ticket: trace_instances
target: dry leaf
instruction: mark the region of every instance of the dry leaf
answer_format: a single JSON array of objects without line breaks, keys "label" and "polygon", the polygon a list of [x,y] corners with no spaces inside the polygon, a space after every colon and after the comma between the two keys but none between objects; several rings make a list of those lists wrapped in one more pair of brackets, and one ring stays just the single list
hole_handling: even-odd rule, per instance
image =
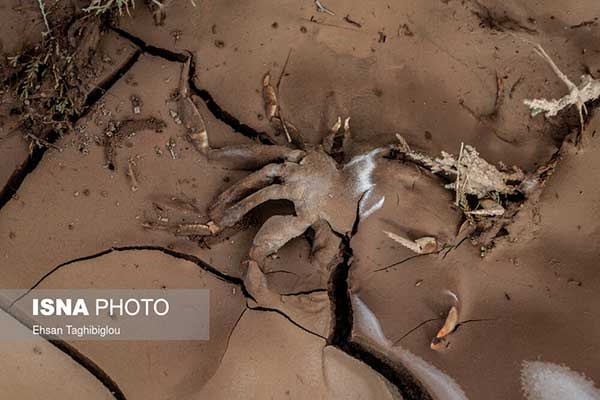
[{"label": "dry leaf", "polygon": [[190,55],[183,66],[180,80],[179,91],[179,97],[177,101],[178,113],[174,113],[181,122],[186,130],[187,139],[191,142],[195,149],[203,154],[207,154],[209,147],[206,125],[203,118],[191,96],[188,83],[190,72],[190,66],[193,58]]},{"label": "dry leaf", "polygon": [[267,72],[263,78],[263,98],[265,109],[266,117],[270,122],[274,117],[278,116],[278,101],[275,89],[271,83],[271,75]]},{"label": "dry leaf", "polygon": [[435,337],[432,341],[430,345],[431,349],[436,350],[440,349],[443,342],[447,336],[455,330],[458,323],[458,310],[456,306],[452,306],[449,311],[445,322],[441,329],[438,332]]}]

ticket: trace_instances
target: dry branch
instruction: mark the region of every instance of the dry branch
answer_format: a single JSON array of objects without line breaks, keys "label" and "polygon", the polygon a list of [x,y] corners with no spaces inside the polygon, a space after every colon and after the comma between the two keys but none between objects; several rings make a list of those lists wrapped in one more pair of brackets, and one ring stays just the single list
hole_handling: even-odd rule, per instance
[{"label": "dry branch", "polygon": [[593,77],[587,74],[581,75],[581,84],[577,86],[561,71],[551,58],[538,43],[535,47],[535,52],[546,61],[560,80],[567,86],[569,93],[561,98],[548,100],[544,98],[538,99],[527,99],[523,102],[530,108],[532,117],[543,112],[546,117],[556,116],[560,111],[573,105],[577,106],[582,132],[584,127],[584,122],[583,115],[588,113],[584,103],[597,99],[600,95],[600,80],[593,79]]}]

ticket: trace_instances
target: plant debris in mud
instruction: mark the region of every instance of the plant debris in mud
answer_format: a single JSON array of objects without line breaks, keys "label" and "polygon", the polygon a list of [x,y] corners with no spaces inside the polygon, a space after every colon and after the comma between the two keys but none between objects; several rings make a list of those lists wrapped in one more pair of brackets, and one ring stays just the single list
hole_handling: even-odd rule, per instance
[{"label": "plant debris in mud", "polygon": [[545,98],[532,100],[528,99],[524,100],[524,104],[530,108],[532,117],[543,112],[547,118],[555,116],[564,109],[572,106],[576,107],[579,115],[580,125],[580,140],[585,130],[584,115],[588,114],[586,103],[597,100],[600,96],[600,80],[594,79],[591,75],[585,74],[581,76],[581,84],[577,86],[561,71],[552,59],[540,45],[536,44],[534,49],[539,56],[549,65],[560,80],[566,85],[569,92],[568,94],[559,99],[546,100]]},{"label": "plant debris in mud", "polygon": [[129,119],[121,121],[110,121],[104,132],[104,136],[101,143],[105,149],[105,156],[107,167],[111,170],[116,170],[116,153],[118,148],[122,143],[125,140],[134,136],[135,134],[145,130],[153,130],[156,132],[160,132],[166,127],[166,123],[162,120],[151,117],[144,119]]},{"label": "plant debris in mud", "polygon": [[[499,211],[496,207],[489,211],[484,211],[486,203],[481,201],[486,199],[493,200],[501,207],[501,197],[515,194],[520,190],[519,185],[525,178],[524,172],[514,165],[511,169],[501,164],[499,169],[481,157],[474,147],[462,144],[458,157],[444,151],[441,152],[441,157],[433,158],[428,155],[412,150],[403,137],[397,135],[400,145],[398,149],[399,153],[408,160],[451,181],[444,186],[456,193],[456,203],[466,214],[483,215],[497,215]],[[476,199],[478,206],[482,207],[479,212],[472,211],[472,199]]]},{"label": "plant debris in mud", "polygon": [[[413,163],[448,181],[445,187],[455,192],[455,203],[467,218],[458,236],[465,235],[482,247],[482,256],[485,250],[510,222],[526,198],[539,194],[547,176],[555,167],[558,158],[553,157],[549,162],[532,173],[527,174],[515,166],[509,168],[501,163],[498,168],[481,157],[474,147],[462,144],[458,157],[443,151],[440,157],[435,158],[421,152],[411,149],[404,138],[397,134],[399,145],[395,147],[392,157]],[[421,251],[417,243],[405,243],[406,247]],[[395,240],[399,242],[406,242],[406,240]]]},{"label": "plant debris in mud", "polygon": [[15,124],[38,146],[49,146],[48,138],[51,132],[56,132],[58,136],[71,131],[74,123],[84,110],[86,102],[85,84],[93,73],[90,62],[99,41],[102,21],[100,17],[86,14],[79,14],[72,17],[70,23],[51,24],[52,30],[42,38],[40,43],[17,54],[7,57],[7,65],[3,72],[2,95],[8,97],[10,102],[14,104],[13,115],[19,120]]},{"label": "plant debris in mud", "polygon": [[434,252],[438,250],[438,245],[437,240],[433,237],[423,237],[415,240],[411,240],[394,233],[387,231],[383,233],[391,239],[414,252],[418,254],[429,254]]},{"label": "plant debris in mud", "polygon": [[135,0],[91,0],[90,4],[84,9],[84,11],[97,14],[103,14],[112,12],[117,11],[119,15],[123,15],[124,10],[130,16],[130,7],[133,9],[135,6]]},{"label": "plant debris in mud", "polygon": [[448,312],[444,325],[442,326],[433,339],[430,345],[431,349],[435,350],[439,350],[445,341],[448,335],[452,333],[456,328],[458,324],[458,311],[457,306],[453,305]]}]

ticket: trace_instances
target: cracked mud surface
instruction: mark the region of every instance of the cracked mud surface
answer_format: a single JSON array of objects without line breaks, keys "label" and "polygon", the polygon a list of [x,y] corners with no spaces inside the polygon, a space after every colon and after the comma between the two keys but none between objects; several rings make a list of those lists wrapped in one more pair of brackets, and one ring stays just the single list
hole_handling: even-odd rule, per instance
[{"label": "cracked mud surface", "polygon": [[[595,12],[588,1],[566,6],[559,2],[411,2],[399,4],[326,1],[336,16],[317,13],[312,1],[203,2],[195,8],[188,2],[169,6],[164,26],[157,26],[143,5],[102,34],[95,66],[100,68],[87,89],[89,107],[78,119],[75,133],[51,139],[56,147],[31,149],[10,117],[10,104],[0,103],[0,288],[23,288],[22,296],[2,304],[3,316],[10,319],[10,302],[21,302],[43,288],[210,288],[210,340],[201,342],[38,342],[14,346],[0,343],[2,386],[12,398],[57,398],[178,399],[312,399],[524,399],[520,380],[521,362],[537,360],[563,364],[600,384],[598,304],[598,198],[598,140],[581,150],[565,139],[578,120],[575,112],[555,121],[529,117],[521,101],[527,97],[559,97],[564,89],[529,46],[506,32],[527,32],[542,43],[569,76],[600,70],[599,30],[593,23],[577,26]],[[297,237],[266,261],[264,271],[270,288],[284,296],[290,308],[269,308],[254,304],[243,286],[244,262],[259,227],[272,215],[293,213],[288,202],[268,202],[254,209],[239,231],[219,241],[201,243],[141,227],[149,217],[178,218],[182,215],[161,204],[184,203],[203,216],[215,197],[249,172],[230,170],[199,155],[173,116],[182,64],[191,51],[196,68],[189,80],[214,147],[272,141],[283,143],[285,139],[266,118],[260,94],[262,76],[268,71],[278,77],[291,48],[292,52],[278,93],[283,115],[297,127],[306,143],[319,144],[339,114],[352,117],[353,155],[393,142],[397,131],[412,145],[433,155],[442,150],[457,153],[461,142],[475,146],[487,160],[532,170],[548,161],[562,144],[560,161],[539,198],[527,201],[488,254],[482,258],[478,249],[456,235],[463,216],[440,181],[422,169],[390,159],[380,165],[372,179],[385,204],[367,218],[355,219],[353,230],[342,239],[338,260],[328,281],[320,275],[311,256],[311,235]],[[21,28],[13,23],[2,26],[1,54],[34,43],[42,27],[37,10],[16,0],[3,8],[2,20],[35,20],[20,44],[7,39]],[[452,246],[436,254],[418,255],[386,238],[384,230],[414,238],[432,236]],[[440,351],[429,347],[454,301],[448,290],[458,296],[459,324]],[[107,167],[106,132],[128,120],[155,122],[127,130],[114,142],[113,169]],[[587,130],[600,131],[600,117],[592,115]],[[503,84],[502,100],[495,100],[497,76]],[[314,312],[314,318],[299,318],[294,309]],[[182,216],[197,223],[194,212]],[[69,381],[68,394],[60,381]]]}]

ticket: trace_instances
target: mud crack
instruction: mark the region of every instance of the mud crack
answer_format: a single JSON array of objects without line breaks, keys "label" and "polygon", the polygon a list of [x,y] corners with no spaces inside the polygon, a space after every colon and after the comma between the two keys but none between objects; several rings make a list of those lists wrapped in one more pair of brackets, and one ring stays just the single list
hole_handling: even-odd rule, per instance
[{"label": "mud crack", "polygon": [[[0,192],[0,211],[18,191],[27,176],[35,170],[43,158],[49,146],[36,146],[30,153],[26,160],[18,167],[14,171],[5,185]],[[81,118],[85,117],[95,104],[133,67],[138,60],[142,52],[138,50],[132,54],[128,60],[119,68],[101,82],[90,92],[86,96],[82,112],[69,119],[74,126]],[[48,135],[44,139],[48,145],[52,145],[61,138],[60,134],[55,131],[50,131]]]},{"label": "mud crack", "polygon": [[228,283],[241,286],[244,293],[248,298],[248,295],[243,286],[243,281],[239,278],[230,276],[222,272],[194,255],[183,253],[160,246],[148,245],[131,246],[112,247],[93,254],[77,258],[61,263],[53,268],[45,274],[32,286],[24,293],[11,302],[8,308],[10,309],[20,300],[25,297],[39,286],[44,281],[53,274],[63,268],[76,263],[93,259],[115,252],[134,251],[154,251],[161,252],[172,257],[190,262],[219,279]]},{"label": "mud crack", "polygon": [[[42,335],[47,341],[72,359],[96,378],[111,394],[117,400],[127,400],[126,396],[115,381],[97,364],[68,343],[54,337]],[[33,149],[25,161],[14,171],[5,185],[0,192],[0,210],[13,198],[20,188],[26,177],[36,169],[49,147],[45,146],[38,146]],[[87,94],[82,112],[72,117],[70,122],[75,125],[78,120],[86,115],[96,102],[100,100],[109,89],[134,66],[142,52],[136,51],[124,64],[96,86],[91,92]],[[5,312],[11,315],[21,323],[31,329],[34,323],[15,313],[10,310],[16,300],[7,307],[4,303],[0,306]],[[48,135],[44,138],[48,145],[52,145],[62,136],[56,131],[50,131]],[[45,275],[28,293],[45,279]]]},{"label": "mud crack", "polygon": [[254,140],[258,140],[264,144],[274,144],[267,133],[259,131],[242,122],[220,106],[209,91],[198,86],[194,79],[195,73],[195,57],[191,52],[183,53],[175,52],[168,49],[157,47],[147,43],[142,39],[132,34],[117,27],[112,26],[111,29],[123,38],[129,41],[138,47],[143,53],[162,58],[168,61],[183,63],[191,58],[190,70],[188,83],[192,92],[204,101],[205,105],[215,118],[227,125],[234,131]]},{"label": "mud crack", "polygon": [[353,250],[351,246],[351,239],[358,230],[360,219],[358,209],[360,205],[359,201],[355,222],[351,233],[342,237],[341,249],[342,261],[333,269],[328,284],[328,290],[332,312],[332,330],[326,342],[352,357],[362,362],[384,377],[397,388],[404,400],[431,400],[432,397],[416,377],[404,366],[397,362],[393,362],[383,354],[376,350],[357,342],[352,339],[353,318],[353,311],[349,283],[349,272],[352,262]]},{"label": "mud crack", "polygon": [[[41,334],[40,336],[54,346],[60,351],[68,356],[97,379],[111,394],[117,400],[127,400],[127,398],[116,382],[98,365],[92,360],[65,341],[50,335]],[[10,315],[26,327],[31,330],[36,322],[22,314],[9,309],[13,305],[7,306],[0,301],[0,309]]]}]

